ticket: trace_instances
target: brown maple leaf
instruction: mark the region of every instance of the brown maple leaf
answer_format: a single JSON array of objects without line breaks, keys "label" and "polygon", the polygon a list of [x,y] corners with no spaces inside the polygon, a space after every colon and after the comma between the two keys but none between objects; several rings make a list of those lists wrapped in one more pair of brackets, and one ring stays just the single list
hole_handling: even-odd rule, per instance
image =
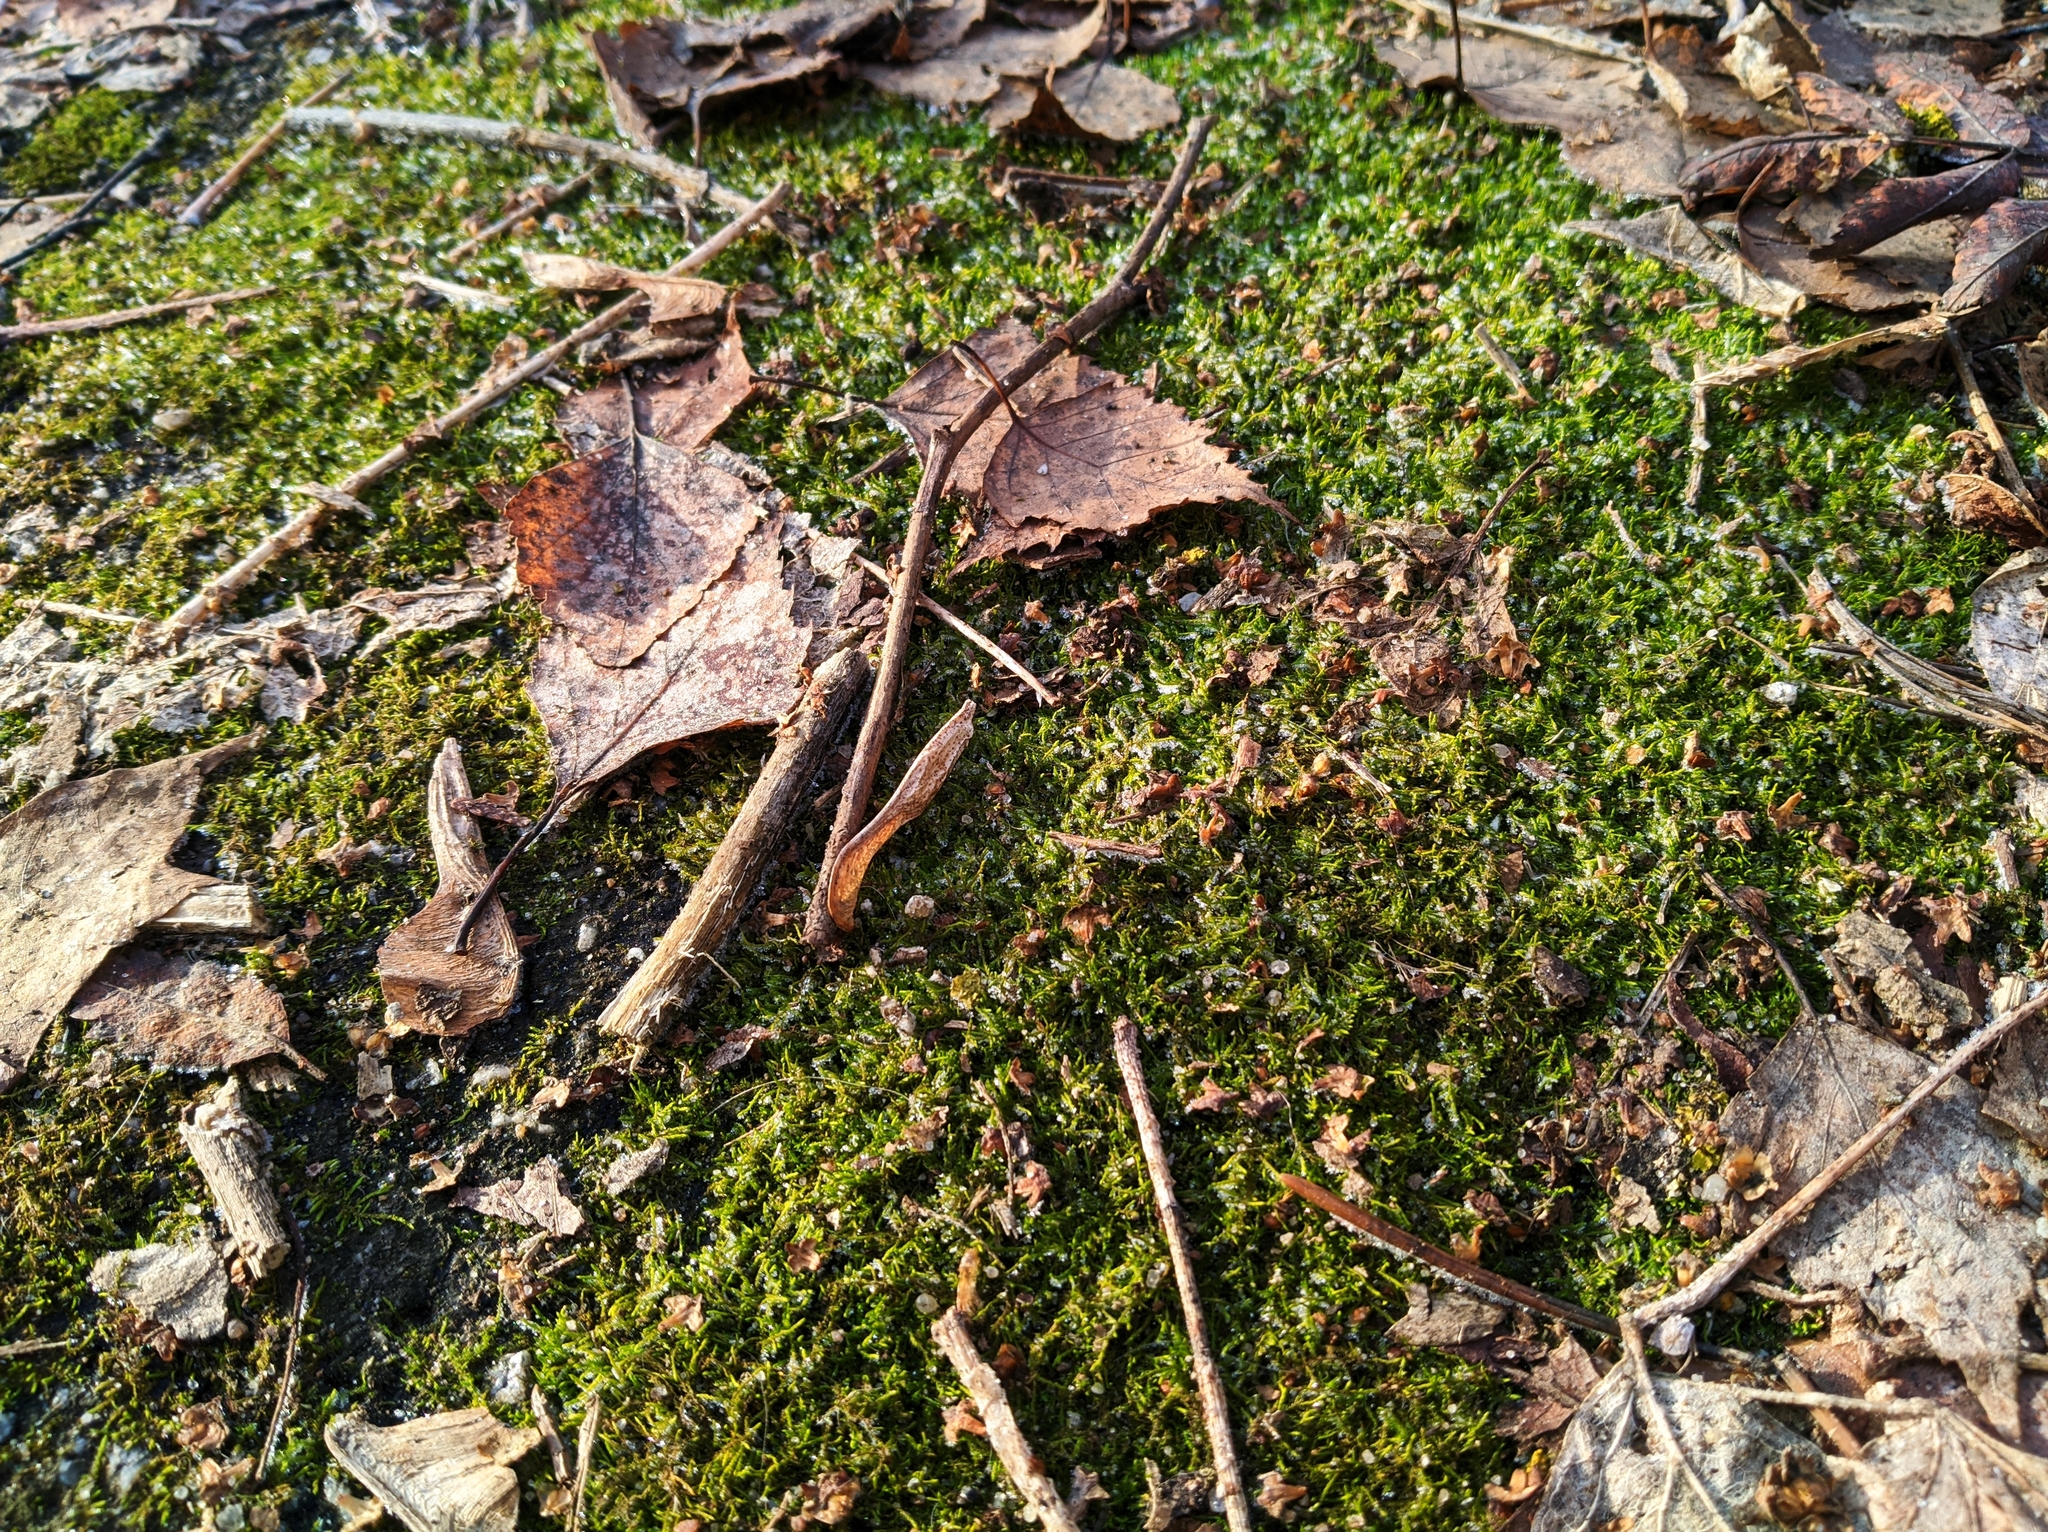
[{"label": "brown maple leaf", "polygon": [[816,1240],[810,1238],[785,1243],[785,1254],[791,1271],[799,1273],[814,1273],[822,1267],[823,1257],[818,1250]]},{"label": "brown maple leaf", "polygon": [[1218,1112],[1239,1098],[1237,1093],[1226,1090],[1212,1077],[1205,1077],[1199,1092],[1187,1100],[1184,1109],[1189,1112]]},{"label": "brown maple leaf", "polygon": [[1973,940],[1972,914],[1982,899],[1956,893],[1940,897],[1923,897],[1914,903],[1934,924],[1934,944],[1938,949],[1954,938],[1967,943]]},{"label": "brown maple leaf", "polygon": [[1258,1505],[1270,1516],[1283,1522],[1291,1522],[1295,1515],[1294,1504],[1307,1496],[1307,1487],[1286,1483],[1279,1471],[1269,1471],[1260,1477],[1261,1488],[1257,1498]]}]

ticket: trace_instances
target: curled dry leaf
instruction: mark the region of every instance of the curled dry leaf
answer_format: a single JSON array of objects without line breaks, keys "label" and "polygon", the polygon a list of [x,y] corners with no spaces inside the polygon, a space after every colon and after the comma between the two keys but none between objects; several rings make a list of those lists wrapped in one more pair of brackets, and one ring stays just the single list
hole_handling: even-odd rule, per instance
[{"label": "curled dry leaf", "polygon": [[1269,1471],[1259,1477],[1260,1490],[1255,1501],[1267,1515],[1284,1523],[1291,1523],[1297,1513],[1295,1504],[1307,1496],[1307,1487],[1286,1483],[1280,1471]]},{"label": "curled dry leaf", "polygon": [[655,324],[671,323],[715,313],[728,302],[724,285],[702,278],[637,272],[586,257],[522,251],[521,258],[528,276],[537,286],[570,291],[607,291],[631,288],[644,293],[650,301],[649,322]]},{"label": "curled dry leaf", "polygon": [[2045,538],[2017,496],[1994,480],[1979,474],[1953,473],[1936,482],[1952,522],[1961,529],[2002,538],[2018,549],[2040,548]]},{"label": "curled dry leaf", "polygon": [[859,75],[879,88],[941,107],[986,103],[998,97],[1007,79],[1038,79],[1081,58],[1100,33],[1105,11],[1099,2],[1066,27],[1030,28],[989,23],[972,29],[956,44],[922,60],[900,65],[873,63],[860,66]]},{"label": "curled dry leaf", "polygon": [[1952,284],[1941,299],[1943,312],[1960,313],[1997,303],[2011,294],[2048,239],[2048,202],[2006,198],[1993,204],[1974,220],[1957,246]]},{"label": "curled dry leaf", "polygon": [[1873,73],[1899,106],[1924,117],[1943,116],[1961,140],[1979,143],[2003,143],[2014,148],[2025,148],[2033,137],[2026,115],[2016,105],[1985,87],[1966,70],[1931,53],[1880,53],[1873,62]]},{"label": "curled dry leaf", "polygon": [[87,1277],[93,1291],[140,1314],[149,1324],[167,1327],[179,1342],[194,1343],[219,1338],[227,1322],[228,1277],[220,1255],[210,1243],[203,1240],[181,1245],[152,1244],[139,1249],[110,1252],[98,1258]]},{"label": "curled dry leaf", "polygon": [[522,1179],[505,1179],[485,1187],[460,1189],[451,1200],[450,1206],[471,1210],[560,1237],[570,1237],[583,1230],[585,1219],[563,1190],[558,1163],[549,1156],[530,1166]]},{"label": "curled dry leaf", "polygon": [[921,815],[938,794],[973,734],[974,702],[969,700],[938,730],[910,764],[894,792],[873,819],[846,843],[829,870],[825,891],[827,913],[842,932],[853,930],[860,887],[872,859],[897,831]]},{"label": "curled dry leaf", "polygon": [[246,738],[138,768],[118,769],[51,789],[0,821],[0,879],[10,890],[33,890],[37,898],[13,898],[0,916],[0,1090],[18,1078],[46,1030],[113,949],[129,941],[139,928],[168,914],[192,894],[221,880],[171,867],[165,859],[182,838],[206,773],[251,748]]},{"label": "curled dry leaf", "polygon": [[109,1043],[125,1057],[146,1059],[161,1068],[202,1071],[230,1067],[275,1054],[300,1059],[290,1040],[289,1023],[282,999],[250,971],[233,971],[218,962],[133,949],[110,961],[78,993],[70,1014],[88,1023],[87,1041]]},{"label": "curled dry leaf", "polygon": [[1178,123],[1182,112],[1173,89],[1134,70],[1098,63],[1084,63],[1040,79],[1006,79],[986,110],[985,119],[991,130],[1127,142]]},{"label": "curled dry leaf", "polygon": [[686,452],[704,445],[752,396],[755,386],[735,307],[729,306],[725,329],[716,347],[701,357],[654,376],[630,390],[633,408],[630,424],[627,415],[628,384],[616,378],[565,399],[555,417],[556,428],[579,457],[587,456],[636,429],[642,436]]},{"label": "curled dry leaf", "polygon": [[1414,1347],[1453,1347],[1481,1340],[1497,1331],[1506,1316],[1503,1309],[1453,1288],[1432,1289],[1424,1282],[1410,1282],[1404,1285],[1409,1307],[1407,1314],[1388,1328],[1389,1338]]},{"label": "curled dry leaf", "polygon": [[1687,204],[1717,196],[1739,196],[1771,201],[1813,192],[1824,192],[1850,180],[1882,159],[1891,147],[1885,138],[1864,134],[1821,135],[1807,134],[1750,137],[1687,162],[1677,181]]},{"label": "curled dry leaf", "polygon": [[858,1479],[842,1470],[833,1469],[821,1474],[817,1481],[804,1483],[800,1490],[802,1514],[810,1520],[826,1526],[838,1526],[850,1520],[863,1487]]},{"label": "curled dry leaf", "polygon": [[1238,1094],[1225,1089],[1212,1077],[1205,1077],[1199,1092],[1185,1102],[1184,1109],[1189,1112],[1218,1112],[1239,1099]]},{"label": "curled dry leaf", "polygon": [[387,1005],[398,1007],[393,1029],[459,1037],[506,1014],[516,997],[522,966],[511,919],[494,893],[473,926],[464,952],[448,950],[469,908],[490,877],[491,865],[484,853],[482,835],[471,817],[453,806],[472,795],[457,742],[449,738],[436,758],[428,784],[427,818],[437,864],[438,888],[425,907],[390,933],[378,950],[378,978]]},{"label": "curled dry leaf", "polygon": [[663,1332],[686,1327],[692,1334],[701,1332],[706,1322],[703,1299],[698,1294],[670,1294],[664,1301],[664,1316],[656,1328]]},{"label": "curled dry leaf", "polygon": [[325,1427],[324,1440],[336,1459],[412,1532],[432,1532],[459,1528],[466,1532],[514,1532],[519,1518],[519,1480],[510,1466],[542,1441],[539,1430],[503,1426],[487,1409],[475,1408],[427,1416],[382,1429],[353,1416],[337,1417]]},{"label": "curled dry leaf", "polygon": [[1992,692],[2013,703],[2036,710],[2048,710],[2048,648],[2043,645],[2044,611],[2048,611],[2048,549],[2036,548],[2015,555],[1981,583],[1971,599],[1971,648]]},{"label": "curled dry leaf", "polygon": [[814,1273],[822,1267],[823,1259],[815,1239],[807,1237],[802,1239],[785,1243],[785,1254],[790,1270],[802,1274]]},{"label": "curled dry leaf", "polygon": [[1840,255],[1863,251],[1914,225],[1938,217],[1975,212],[2020,192],[2021,174],[2018,160],[2010,156],[1997,156],[1928,176],[1887,178],[1852,200],[1844,209],[1831,238],[1819,247],[1821,255]]}]

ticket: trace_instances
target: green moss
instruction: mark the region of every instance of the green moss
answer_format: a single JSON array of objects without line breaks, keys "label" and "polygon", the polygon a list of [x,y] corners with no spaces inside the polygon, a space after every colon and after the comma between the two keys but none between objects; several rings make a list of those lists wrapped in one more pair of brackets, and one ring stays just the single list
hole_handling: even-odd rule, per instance
[{"label": "green moss", "polygon": [[[816,968],[789,926],[742,931],[687,1019],[696,1036],[600,1100],[488,1138],[465,1182],[562,1154],[593,1227],[521,1320],[499,1298],[500,1229],[417,1196],[413,1153],[448,1153],[599,1054],[589,1023],[707,859],[758,765],[759,737],[716,737],[671,758],[679,785],[584,809],[513,872],[507,896],[530,947],[528,1001],[460,1061],[512,1065],[504,1085],[407,1084],[421,1112],[399,1125],[354,1120],[350,1030],[376,1023],[375,945],[430,890],[423,772],[443,737],[461,740],[475,786],[548,794],[545,742],[519,688],[542,624],[530,604],[333,671],[324,710],[271,732],[202,799],[197,855],[259,887],[284,944],[239,955],[285,994],[297,1040],[335,1083],[260,1104],[317,1269],[296,1399],[270,1486],[243,1494],[316,1524],[326,1418],[475,1404],[488,1362],[519,1347],[571,1412],[595,1389],[607,1407],[589,1524],[753,1526],[827,1467],[857,1474],[870,1524],[965,1529],[1005,1502],[983,1445],[943,1446],[939,1411],[959,1390],[927,1342],[921,1296],[947,1301],[969,1238],[986,1252],[980,1335],[1023,1356],[1013,1397],[1047,1464],[1102,1473],[1113,1526],[1135,1522],[1149,1457],[1171,1472],[1207,1461],[1164,1253],[1105,1045],[1112,1016],[1137,1016],[1203,1256],[1201,1281],[1249,1468],[1307,1486],[1305,1526],[1483,1526],[1481,1483],[1517,1461],[1488,1424],[1500,1390],[1457,1359],[1389,1346],[1408,1273],[1279,1197],[1275,1169],[1328,1178],[1311,1145],[1333,1105],[1309,1083],[1337,1061],[1377,1078],[1349,1111],[1377,1211],[1438,1242],[1478,1227],[1467,1191],[1553,1216],[1541,1233],[1484,1236],[1489,1264],[1595,1308],[1669,1274],[1683,1231],[1614,1233],[1588,1165],[1549,1175],[1520,1157],[1523,1122],[1574,1107],[1574,1061],[1650,1100],[1678,1137],[1632,1167],[1677,1214],[1721,1096],[1700,1060],[1647,1084],[1619,1017],[1691,931],[1713,952],[1737,933],[1698,875],[1762,887],[1783,930],[1822,930],[1862,889],[1805,831],[1716,840],[1716,816],[1788,798],[1924,889],[1985,886],[1980,844],[2004,813],[2007,747],[1873,702],[1804,648],[1793,586],[1758,563],[1751,538],[1831,575],[1860,612],[1909,587],[1967,590],[2000,556],[1897,491],[1949,462],[1950,407],[1876,375],[1861,406],[1816,375],[1756,386],[1717,415],[1713,484],[1698,521],[1682,514],[1688,401],[1649,364],[1651,342],[1714,359],[1774,345],[1765,325],[1667,271],[1556,230],[1592,205],[1549,143],[1434,96],[1403,98],[1319,3],[1136,62],[1219,113],[1210,149],[1236,205],[1172,243],[1166,313],[1120,320],[1098,353],[1216,424],[1299,520],[1477,517],[1539,449],[1555,461],[1500,517],[1495,538],[1518,549],[1510,601],[1541,664],[1522,688],[1490,682],[1445,730],[1371,700],[1378,677],[1301,614],[1187,614],[1145,585],[1171,552],[1305,559],[1308,535],[1270,512],[1185,511],[1100,565],[942,579],[938,598],[1056,667],[1075,617],[1129,586],[1144,598],[1130,653],[1076,667],[1082,698],[1059,713],[989,715],[939,802],[875,864],[860,940],[920,961]],[[506,334],[564,330],[576,311],[527,285],[508,243],[458,273],[518,301],[514,317],[404,306],[402,285],[538,167],[461,144],[294,137],[197,233],[138,210],[29,265],[15,291],[53,315],[266,281],[280,292],[218,317],[53,341],[0,353],[0,496],[99,527],[90,546],[43,545],[9,590],[160,614],[294,508],[286,485],[337,479],[459,396]],[[9,1526],[189,1526],[194,1463],[171,1439],[184,1405],[226,1398],[232,1459],[260,1448],[290,1295],[268,1286],[237,1300],[253,1337],[163,1361],[124,1338],[82,1279],[96,1253],[191,1226],[204,1195],[173,1130],[199,1083],[127,1071],[94,1088],[75,1029],[54,1042],[45,1078],[0,1107],[0,1338],[64,1334],[71,1350],[0,1362],[0,1412],[14,1417],[0,1516]],[[893,388],[912,359],[1028,301],[1071,312],[1130,238],[1128,223],[1033,227],[983,179],[999,152],[1086,169],[1078,148],[1009,145],[906,104],[838,91],[747,107],[712,128],[708,163],[738,187],[790,178],[830,260],[754,239],[709,272],[807,297],[748,344],[867,397]],[[489,481],[516,482],[554,460],[548,394],[533,389],[393,477],[248,595],[248,610],[445,575]],[[530,118],[605,132],[603,93],[577,35],[617,14],[605,5],[493,50],[480,74],[448,57],[361,60],[355,101]],[[913,475],[849,478],[894,442],[876,422],[804,395],[760,399],[728,431],[820,525],[868,512],[872,548],[900,537]],[[14,187],[87,180],[148,130],[137,104],[83,94],[8,166]],[[1220,780],[1248,731],[1266,760],[1225,806],[1235,828],[1205,847],[1206,804],[1129,826],[1117,798],[1152,769]],[[160,104],[180,135],[150,195],[202,185],[259,104],[216,90]],[[683,247],[674,224],[586,201],[525,242],[658,267]],[[965,693],[975,652],[931,630],[884,782]],[[1053,1190],[1012,1239],[996,1220],[1002,1164],[978,1148],[991,1116],[1025,1122]],[[1481,318],[1522,358],[1548,346],[1562,369],[1536,408],[1518,412],[1470,333]],[[1329,751],[1355,752],[1391,790],[1410,828],[1393,839],[1377,797],[1284,792]],[[1694,999],[1708,1023],[1770,1038],[1795,1012],[1782,983],[1741,1000],[1731,977]],[[1594,975],[1592,1008],[1549,1012],[1527,978],[1538,941]],[[1080,866],[1044,830],[1160,839],[1162,867]],[[2011,968],[2038,934],[2017,898],[1993,896],[1976,952]],[[1287,1098],[1267,1120],[1184,1113],[1203,1076]],[[617,1200],[595,1172],[654,1135],[672,1143],[669,1169]],[[1251,695],[1206,685],[1232,649],[1284,646],[1277,678]],[[742,1022],[775,1029],[755,1064],[707,1075],[707,1042]],[[314,855],[342,826],[404,853],[341,876]],[[1963,643],[1961,614],[1880,625],[1930,656]],[[1767,1313],[1711,1318],[1710,1339],[1759,1344],[1785,1333]],[[931,1039],[920,1075],[879,1007],[904,1003]],[[919,205],[936,215],[919,249],[890,254],[883,225]],[[128,1445],[150,1454],[125,1503],[108,1491],[107,1455]],[[778,881],[809,883],[825,822],[810,816]],[[665,1296],[701,1294],[706,1328],[660,1330]],[[118,759],[153,760],[192,743],[136,728]],[[947,1111],[933,1154],[902,1150],[905,1123]],[[1115,172],[1160,174],[1172,144],[1112,154]],[[1762,699],[1784,661],[1808,687],[1789,711]],[[1653,576],[1623,550],[1607,506],[1665,563]],[[1090,944],[1061,926],[1080,903],[1108,916]],[[792,1271],[785,1247],[810,1238],[826,1256],[816,1274]],[[433,1049],[400,1044],[400,1080],[419,1080]],[[166,437],[149,420],[175,404],[199,423]],[[647,188],[618,173],[601,201],[643,202]],[[935,898],[946,924],[901,915],[911,894]],[[1852,320],[1805,315],[1809,339],[1848,332]],[[1418,1000],[1404,963],[1447,990]]]}]

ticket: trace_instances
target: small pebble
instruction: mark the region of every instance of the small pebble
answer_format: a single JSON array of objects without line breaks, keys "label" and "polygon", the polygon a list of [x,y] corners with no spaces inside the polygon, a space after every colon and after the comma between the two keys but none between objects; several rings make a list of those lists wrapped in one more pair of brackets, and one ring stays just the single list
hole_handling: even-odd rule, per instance
[{"label": "small pebble", "polygon": [[230,1319],[224,1329],[228,1339],[232,1341],[240,1341],[246,1339],[250,1332],[249,1327],[245,1322],[239,1319]]},{"label": "small pebble", "polygon": [[576,950],[580,953],[590,953],[596,944],[598,934],[596,926],[587,920],[580,925],[576,939]]},{"label": "small pebble", "polygon": [[647,955],[642,948],[636,946],[629,949],[626,955],[627,962],[637,964],[643,962]]},{"label": "small pebble", "polygon": [[931,896],[918,894],[910,897],[906,902],[903,912],[906,918],[921,921],[931,919],[936,911],[936,902]]},{"label": "small pebble", "polygon": [[1800,687],[1796,683],[1782,680],[1769,683],[1760,690],[1766,701],[1777,707],[1789,707],[1796,703],[1800,693]]},{"label": "small pebble", "polygon": [[152,426],[160,432],[173,433],[186,429],[194,423],[196,416],[192,410],[180,407],[174,407],[157,412],[152,417]]},{"label": "small pebble", "polygon": [[938,1308],[938,1301],[931,1293],[918,1293],[913,1305],[919,1314],[928,1316],[936,1312]]}]

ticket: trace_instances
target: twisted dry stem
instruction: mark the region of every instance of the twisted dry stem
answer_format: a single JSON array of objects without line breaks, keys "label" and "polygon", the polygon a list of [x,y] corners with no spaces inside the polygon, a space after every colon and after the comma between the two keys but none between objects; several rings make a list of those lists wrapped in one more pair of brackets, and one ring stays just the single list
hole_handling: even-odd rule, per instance
[{"label": "twisted dry stem", "polygon": [[[1194,118],[1177,166],[1147,225],[1110,282],[1070,321],[1053,327],[1044,341],[995,385],[985,388],[978,399],[954,423],[933,430],[911,515],[873,689],[822,861],[820,887],[831,886],[835,862],[864,823],[882,753],[895,713],[925,566],[932,552],[935,514],[960,449],[1008,396],[1139,299],[1143,291],[1136,280],[1169,227],[1193,175],[1214,119],[1206,115]],[[805,937],[821,953],[838,952],[841,933],[821,901],[814,900],[806,922]]]}]

